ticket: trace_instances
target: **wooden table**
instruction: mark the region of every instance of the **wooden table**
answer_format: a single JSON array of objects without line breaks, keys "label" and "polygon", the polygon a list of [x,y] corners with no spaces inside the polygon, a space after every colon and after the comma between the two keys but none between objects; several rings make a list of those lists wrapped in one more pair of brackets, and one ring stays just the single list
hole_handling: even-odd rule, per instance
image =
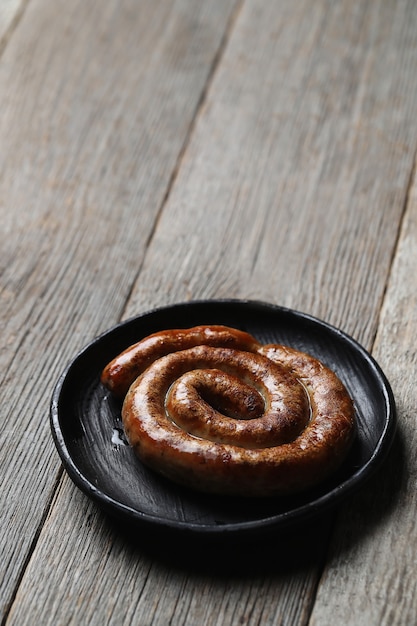
[{"label": "wooden table", "polygon": [[[417,615],[416,454],[417,218],[416,150],[417,146],[417,6],[414,0],[337,1],[183,0],[4,0],[0,2],[0,80],[1,350],[1,612],[4,625],[44,624],[237,625],[414,624]],[[74,485],[63,470],[50,433],[48,410],[54,384],[69,361],[85,344],[120,321],[162,305],[206,298],[256,299],[286,306],[321,318],[353,336],[377,359],[392,385],[398,408],[398,435],[384,468],[323,521],[300,530],[285,549],[278,537],[267,547],[228,554],[214,548],[212,563],[173,556],[137,536],[133,542]]]}]

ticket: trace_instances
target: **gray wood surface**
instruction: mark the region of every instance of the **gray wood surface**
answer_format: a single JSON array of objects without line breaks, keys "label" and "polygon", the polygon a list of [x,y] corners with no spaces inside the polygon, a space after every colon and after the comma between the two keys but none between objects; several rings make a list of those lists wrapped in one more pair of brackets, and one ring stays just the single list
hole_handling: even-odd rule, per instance
[{"label": "gray wood surface", "polygon": [[234,2],[195,3],[186,1],[148,2],[51,2],[39,0],[30,2],[2,55],[0,69],[1,114],[0,118],[1,292],[3,339],[0,355],[2,419],[0,465],[3,484],[1,553],[4,570],[1,580],[0,599],[2,611],[7,610],[43,521],[59,475],[59,465],[49,434],[48,411],[53,384],[69,359],[87,341],[119,319],[142,262],[156,220],[233,14]]},{"label": "gray wood surface", "polygon": [[417,406],[414,390],[414,381],[417,352],[415,342],[417,327],[417,279],[415,269],[417,265],[417,180],[416,175],[410,193],[400,239],[380,320],[374,350],[374,355],[388,376],[395,391],[399,414],[399,433],[393,452],[383,470],[350,504],[341,510],[337,530],[329,556],[328,564],[322,578],[311,622],[313,626],[335,622],[349,625],[364,624],[399,625],[414,624],[416,617],[416,562],[417,544],[415,528],[416,512],[415,484],[417,475],[415,418]]},{"label": "gray wood surface", "polygon": [[[413,2],[270,2],[115,1],[71,3],[29,0],[10,32],[0,58],[0,215],[1,219],[0,282],[4,341],[0,353],[2,423],[0,465],[2,479],[0,599],[4,624],[249,624],[410,624],[416,615],[415,582],[414,401],[411,383],[414,372],[417,188],[415,179],[417,80],[417,8]],[[393,385],[399,409],[400,435],[385,469],[323,524],[313,525],[284,546],[279,541],[260,552],[256,547],[196,549],[191,557],[172,546],[126,535],[78,491],[62,471],[49,434],[48,405],[54,382],[69,359],[94,336],[118,321],[162,304],[208,297],[256,298],[303,310],[341,327],[373,351]]]},{"label": "gray wood surface", "polygon": [[[246,2],[242,10],[184,158],[178,179],[163,213],[127,311],[129,316],[145,304],[162,304],[173,289],[177,298],[238,295],[269,300],[310,311],[345,329],[369,346],[375,333],[378,313],[396,240],[412,171],[416,138],[414,115],[416,81],[414,76],[416,12],[374,3],[371,12],[369,3],[338,3],[333,8],[315,3],[269,3],[260,10],[257,2]],[[403,42],[396,56],[393,52],[397,42]],[[166,253],[173,261],[166,264]],[[184,224],[193,225],[184,232]],[[405,78],[404,68],[411,70]]]},{"label": "gray wood surface", "polygon": [[5,48],[14,30],[17,26],[23,14],[28,0],[2,0],[0,3],[0,54]]}]

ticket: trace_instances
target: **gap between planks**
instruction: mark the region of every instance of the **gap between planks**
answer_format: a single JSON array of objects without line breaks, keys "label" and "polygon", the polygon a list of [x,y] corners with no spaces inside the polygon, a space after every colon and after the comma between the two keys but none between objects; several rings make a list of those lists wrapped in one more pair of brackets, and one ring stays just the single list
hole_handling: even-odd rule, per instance
[{"label": "gap between planks", "polygon": [[[402,213],[397,232],[397,237],[393,248],[389,271],[383,293],[377,322],[374,335],[371,341],[370,353],[373,354],[380,330],[380,323],[383,313],[384,308],[392,277],[392,270],[394,261],[398,251],[399,245],[403,235],[404,225],[405,220],[409,206],[412,192],[414,185],[417,181],[417,148],[416,148],[412,165],[406,189]],[[306,622],[306,626],[310,624],[317,596],[326,567],[327,559],[333,540],[334,532],[337,526],[337,517],[340,513],[339,511],[333,520],[332,527],[328,537],[328,541],[318,573],[317,582],[313,591],[310,605],[308,611],[308,618]]]},{"label": "gap between planks", "polygon": [[[147,239],[145,243],[145,250],[149,249],[158,227],[162,215],[178,176],[183,161],[201,113],[204,107],[211,86],[228,44],[230,37],[238,18],[245,0],[238,0],[230,16],[219,46],[210,68],[205,86],[202,91],[189,125],[188,130],[185,135],[184,141],[180,150],[160,206],[156,214],[154,222]],[[131,297],[143,268],[146,256],[146,251],[136,273],[133,279],[118,321],[121,322],[125,316]]]},{"label": "gap between planks", "polygon": [[16,581],[13,595],[11,596],[9,604],[5,608],[3,617],[0,622],[0,626],[6,626],[10,611],[13,605],[22,580],[26,572],[29,563],[36,548],[37,543],[45,522],[49,515],[52,509],[55,498],[64,473],[64,468],[62,464],[58,470],[53,484],[51,487],[49,497],[44,508],[43,513],[30,545],[24,562],[21,569],[19,576]]},{"label": "gap between planks", "polygon": [[[217,69],[220,63],[243,4],[244,0],[239,0],[232,12],[209,72],[206,84],[200,96],[182,146],[180,150],[162,201],[144,248],[148,249],[155,234],[160,217],[167,202],[176,179],[199,116],[203,108],[211,85]],[[23,567],[16,585],[15,592],[1,622],[0,626],[4,626],[7,622],[8,617],[22,579],[25,574],[28,564],[35,549],[43,526],[53,506],[55,496],[64,475],[64,470],[62,465],[58,471],[55,482],[52,487],[45,509],[29,550]],[[23,0],[20,10],[13,20],[8,31],[8,36],[5,45],[20,21],[30,0]],[[132,292],[142,269],[143,262],[142,260],[127,296],[126,301],[119,320],[122,320]],[[0,40],[0,58],[4,49],[2,45],[5,40]]]},{"label": "gap between planks", "polygon": [[374,335],[371,341],[371,352],[373,352],[379,333],[381,318],[392,277],[392,270],[394,261],[398,251],[399,245],[403,235],[405,218],[409,207],[412,192],[415,182],[417,185],[417,147],[416,147],[408,181],[405,194],[402,212],[398,226],[396,239],[392,251],[390,263],[390,271],[388,272],[386,281],[381,300],[381,304],[379,310],[378,321],[376,325]]}]

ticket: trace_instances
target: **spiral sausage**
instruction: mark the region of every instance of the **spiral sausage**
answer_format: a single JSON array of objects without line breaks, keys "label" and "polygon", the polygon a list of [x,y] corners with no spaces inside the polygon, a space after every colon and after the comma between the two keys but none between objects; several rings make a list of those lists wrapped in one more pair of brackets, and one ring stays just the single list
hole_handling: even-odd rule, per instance
[{"label": "spiral sausage", "polygon": [[[102,379],[111,390],[115,387],[108,382],[112,372],[116,372],[117,383],[122,378],[124,388],[134,369],[138,374],[130,385],[122,406],[122,418],[127,437],[138,456],[146,465],[175,482],[206,492],[251,496],[270,496],[298,492],[320,482],[339,467],[346,455],[354,435],[354,407],[346,389],[335,374],[312,356],[290,348],[273,344],[262,347],[251,335],[223,327],[198,327],[193,329],[165,331],[136,344],[130,354],[133,364],[127,360],[125,351],[122,361],[128,364],[126,377],[114,363],[104,370]],[[155,346],[156,355],[152,361],[150,343]],[[144,358],[136,356],[143,350],[147,354]],[[226,346],[222,346],[219,334],[225,339]]]}]

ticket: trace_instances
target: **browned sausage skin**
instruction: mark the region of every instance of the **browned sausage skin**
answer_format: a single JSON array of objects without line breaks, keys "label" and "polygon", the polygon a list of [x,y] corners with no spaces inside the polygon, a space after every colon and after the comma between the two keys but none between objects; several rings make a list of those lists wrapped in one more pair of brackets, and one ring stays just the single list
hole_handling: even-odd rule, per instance
[{"label": "browned sausage skin", "polygon": [[261,346],[251,335],[239,330],[219,325],[202,325],[187,329],[164,330],[152,334],[128,348],[109,363],[102,372],[101,381],[115,396],[123,398],[134,381],[153,361],[169,353],[200,345],[227,347],[254,352]]},{"label": "browned sausage skin", "polygon": [[[344,386],[334,373],[313,357],[293,349],[277,345],[262,346],[250,335],[221,327],[220,333],[228,337],[226,347],[219,346],[213,339],[220,327],[199,327],[191,330],[168,331],[153,335],[151,340],[156,346],[156,356],[151,360],[148,339],[144,339],[147,364],[130,386],[123,404],[122,417],[127,437],[140,459],[148,466],[172,480],[201,491],[246,496],[272,496],[298,492],[318,483],[338,468],[346,456],[353,438],[355,422],[353,404]],[[140,341],[133,349],[135,367],[129,366],[129,378],[136,367]],[[194,344],[198,335],[203,338],[202,344]],[[212,341],[211,346],[204,342],[207,337]],[[109,365],[104,381],[108,380]],[[124,378],[117,369],[117,377]]]}]

